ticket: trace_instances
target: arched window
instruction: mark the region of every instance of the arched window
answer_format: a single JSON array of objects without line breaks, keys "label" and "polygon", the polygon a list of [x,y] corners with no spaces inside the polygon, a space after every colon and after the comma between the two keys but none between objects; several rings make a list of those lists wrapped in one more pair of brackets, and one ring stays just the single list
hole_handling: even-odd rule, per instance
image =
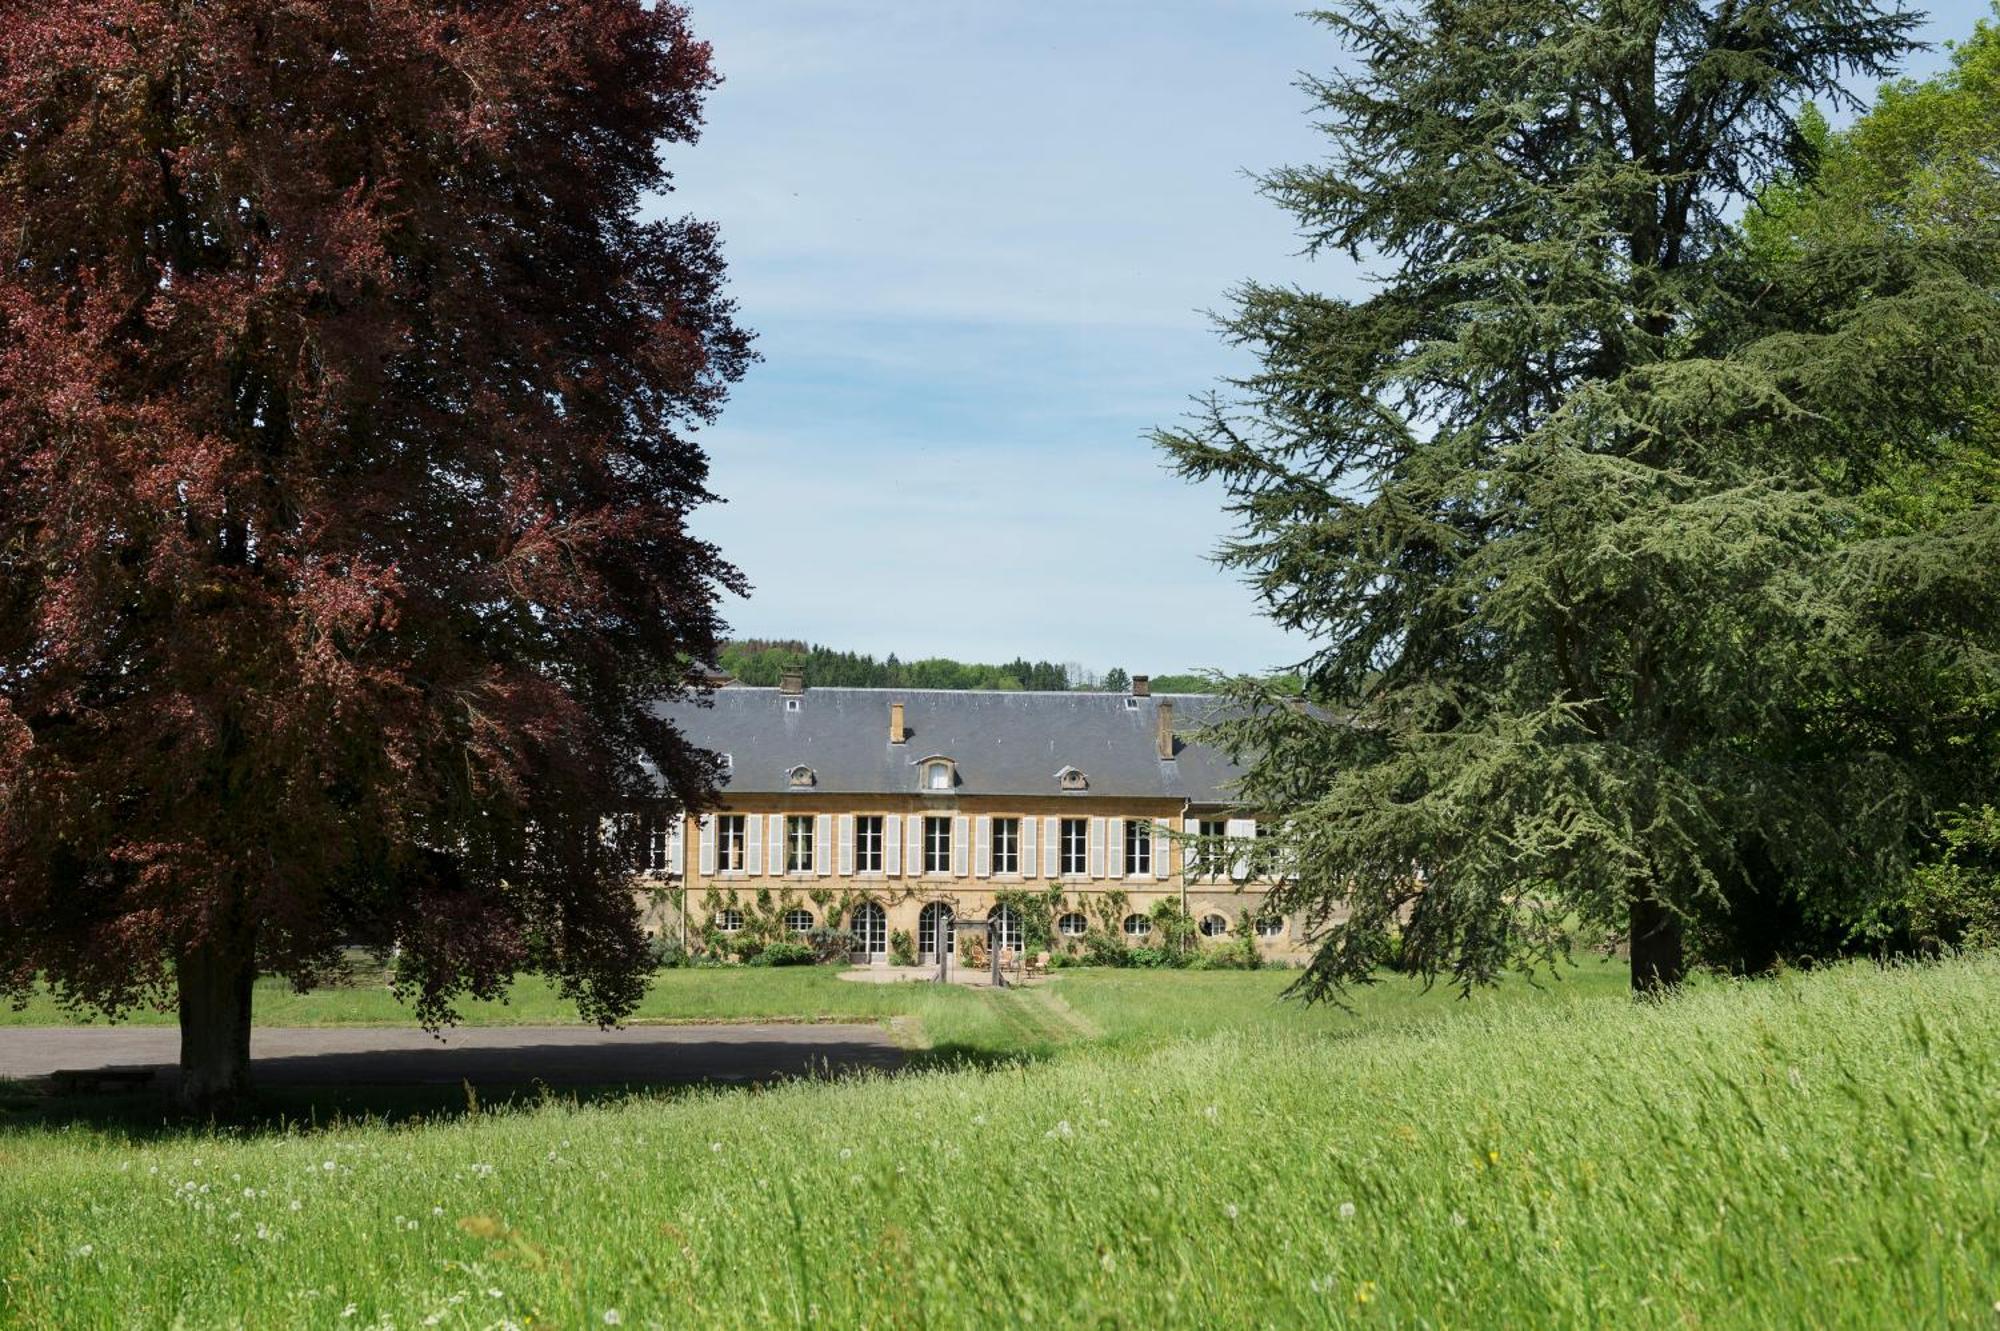
[{"label": "arched window", "polygon": [[1266,916],[1258,919],[1255,923],[1255,933],[1262,938],[1273,938],[1282,936],[1285,931],[1285,921],[1282,917]]},{"label": "arched window", "polygon": [[810,766],[800,765],[790,769],[788,775],[789,783],[792,788],[808,788],[816,785],[816,774]]},{"label": "arched window", "polygon": [[714,925],[719,932],[730,933],[740,931],[743,927],[744,921],[742,913],[734,908],[725,908],[718,911],[714,918]]},{"label": "arched window", "polygon": [[1070,912],[1062,915],[1057,922],[1058,933],[1068,937],[1080,937],[1088,933],[1088,921],[1082,913]]},{"label": "arched window", "polygon": [[1223,915],[1213,913],[1202,916],[1199,926],[1203,936],[1212,938],[1226,935],[1229,930],[1228,920]]},{"label": "arched window", "polygon": [[1023,940],[1020,916],[1011,906],[1002,904],[995,907],[989,915],[989,929],[994,946],[1019,952],[1022,946]]},{"label": "arched window", "polygon": [[1077,768],[1070,766],[1062,769],[1057,775],[1060,789],[1064,791],[1079,791],[1086,790],[1089,784],[1087,776]]},{"label": "arched window", "polygon": [[1152,931],[1152,922],[1146,915],[1134,913],[1126,916],[1123,921],[1123,931],[1128,937],[1141,938],[1149,936]]},{"label": "arched window", "polygon": [[955,918],[951,907],[944,902],[932,902],[923,907],[919,915],[917,935],[917,951],[921,960],[929,961],[937,958],[941,943],[943,951],[950,952],[955,945]]},{"label": "arched window", "polygon": [[875,902],[865,902],[855,908],[851,916],[851,930],[856,937],[858,950],[870,956],[882,955],[887,951],[886,915],[882,907]]},{"label": "arched window", "polygon": [[918,762],[919,788],[926,793],[948,793],[954,790],[956,785],[955,763],[949,757],[942,755],[933,755]]},{"label": "arched window", "polygon": [[785,912],[784,923],[788,931],[797,934],[808,933],[814,927],[814,917],[809,910],[797,906]]}]

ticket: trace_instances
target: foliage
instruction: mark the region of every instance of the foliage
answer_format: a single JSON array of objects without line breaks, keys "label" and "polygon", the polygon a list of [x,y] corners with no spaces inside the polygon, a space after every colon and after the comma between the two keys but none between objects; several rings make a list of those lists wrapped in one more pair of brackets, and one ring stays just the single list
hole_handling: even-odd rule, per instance
[{"label": "foliage", "polygon": [[[1433,992],[1420,1029],[1353,1028],[1346,1013],[1275,1002],[1275,975],[1063,975],[1049,988],[1112,999],[1077,1008],[1108,1028],[1127,1017],[1152,1037],[986,1072],[826,1081],[578,1103],[555,1097],[440,1123],[385,1125],[360,1117],[314,1130],[147,1132],[10,1124],[0,1193],[0,1237],[13,1278],[0,1287],[0,1322],[34,1328],[123,1325],[135,1309],[173,1308],[188,1325],[318,1326],[510,1321],[539,1326],[667,1325],[788,1326],[809,1303],[832,1326],[990,1326],[997,1307],[1025,1326],[1331,1326],[1459,1326],[1858,1327],[1988,1325],[2000,1255],[2000,1157],[1975,1146],[2000,1074],[2000,968],[1989,960],[1904,971],[1841,968],[1783,983],[1702,985],[1663,1006],[1563,1001],[1570,985],[1516,986],[1466,1004]],[[872,986],[799,971],[683,977],[851,990],[853,1001],[949,1002],[955,1012],[1030,1007],[1042,994],[937,993],[950,986]],[[730,1278],[658,1280],[664,1255],[689,1270],[727,1253]]]},{"label": "foliage", "polygon": [[850,930],[820,926],[813,929],[803,936],[807,944],[812,947],[820,964],[845,963],[860,947],[859,939]]},{"label": "foliage", "polygon": [[747,964],[759,966],[771,966],[775,967],[816,964],[820,959],[818,951],[809,943],[791,940],[782,940],[769,943],[747,959]]},{"label": "foliage", "polygon": [[1240,797],[1277,831],[1254,849],[1259,870],[1292,870],[1272,901],[1325,939],[1304,984],[1313,995],[1370,977],[1390,956],[1468,987],[1566,954],[1574,927],[1625,932],[1642,988],[1676,981],[1687,928],[1704,959],[1754,969],[1797,941],[1834,936],[1898,881],[1943,793],[1992,775],[1993,698],[2000,534],[1990,502],[1929,523],[1887,524],[1871,489],[1902,467],[1932,468],[2000,381],[2000,304],[1991,296],[1996,251],[1982,236],[1937,246],[1905,231],[1805,238],[1789,256],[1756,249],[1731,220],[1734,206],[1810,166],[1802,99],[1844,100],[1843,81],[1883,71],[1908,48],[1914,17],[1855,0],[1802,9],[1661,1],[1604,7],[1480,0],[1391,8],[1357,1],[1318,16],[1355,55],[1340,74],[1307,82],[1332,150],[1325,163],[1276,171],[1263,182],[1319,249],[1364,259],[1383,275],[1358,302],[1254,283],[1240,292],[1227,332],[1259,365],[1161,442],[1187,478],[1222,482],[1240,533],[1223,551],[1284,625],[1311,638],[1306,705],[1257,679],[1226,684],[1238,710],[1206,736],[1248,766]]},{"label": "foliage", "polygon": [[1944,816],[1942,823],[1942,848],[1938,858],[1922,865],[1911,875],[1909,888],[1892,920],[1918,946],[1929,952],[1950,948],[2000,948],[2000,808],[1988,805]]},{"label": "foliage", "polygon": [[898,966],[913,966],[918,964],[912,934],[907,930],[898,929],[891,932],[889,940],[891,962]]},{"label": "foliage", "polygon": [[115,1010],[177,986],[189,1012],[190,1098],[239,1092],[248,1073],[243,1004],[258,966],[309,982],[351,937],[398,946],[416,1012],[431,1025],[524,967],[548,972],[592,1019],[612,1020],[637,1002],[650,962],[630,884],[637,832],[606,810],[696,804],[712,790],[712,763],[649,708],[698,682],[688,663],[714,651],[716,597],[741,579],[685,522],[709,494],[695,429],[713,417],[750,354],[726,300],[714,227],[635,215],[669,180],[659,148],[691,142],[714,75],[679,6],[628,0],[555,8],[509,0],[474,7],[391,0],[366,5],[81,1],[9,11],[0,29],[0,221],[9,256],[0,279],[0,843],[0,975],[15,989],[42,972],[79,1000]]},{"label": "foliage", "polygon": [[1051,662],[1020,659],[1001,665],[967,664],[944,658],[930,658],[904,663],[892,654],[884,661],[868,655],[801,643],[752,640],[723,644],[716,662],[725,673],[748,686],[776,687],[785,669],[801,669],[808,686],[885,688],[894,687],[952,689],[1061,691],[1072,687],[1064,667]]}]

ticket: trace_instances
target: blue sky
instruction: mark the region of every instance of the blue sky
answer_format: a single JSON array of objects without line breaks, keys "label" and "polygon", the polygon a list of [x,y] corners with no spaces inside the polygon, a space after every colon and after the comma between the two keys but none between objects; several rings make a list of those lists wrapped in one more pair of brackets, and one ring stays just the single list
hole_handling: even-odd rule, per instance
[{"label": "blue sky", "polygon": [[[1317,155],[1297,72],[1332,68],[1339,52],[1290,0],[690,0],[696,32],[712,43],[725,84],[711,99],[702,143],[672,155],[680,192],[668,207],[719,221],[743,320],[758,333],[762,356],[706,438],[721,504],[695,522],[752,580],[753,596],[724,606],[737,636],[791,636],[860,651],[995,661],[1019,655],[1158,674],[1203,667],[1253,671],[1292,662],[1306,650],[1260,616],[1250,592],[1207,558],[1229,531],[1217,492],[1172,478],[1145,436],[1243,362],[1216,338],[1207,316],[1242,279],[1293,280],[1352,294],[1356,276],[1339,260],[1305,264],[1285,216],[1259,198],[1245,173]],[[1933,39],[1968,32],[1987,5],[1963,0],[1934,9]]]}]

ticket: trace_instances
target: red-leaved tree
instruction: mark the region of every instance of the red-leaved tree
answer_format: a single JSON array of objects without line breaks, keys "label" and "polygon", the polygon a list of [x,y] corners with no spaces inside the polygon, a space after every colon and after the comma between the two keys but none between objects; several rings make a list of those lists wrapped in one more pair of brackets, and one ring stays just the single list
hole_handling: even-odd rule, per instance
[{"label": "red-leaved tree", "polygon": [[402,981],[429,1022],[528,969],[550,974],[589,1018],[626,1013],[643,987],[646,959],[620,810],[685,803],[711,791],[710,759],[648,713],[648,702],[696,685],[689,664],[714,652],[716,595],[738,576],[685,522],[707,495],[705,457],[692,438],[751,356],[727,300],[712,226],[638,220],[644,197],[668,187],[660,146],[691,141],[713,73],[678,6],[616,0],[0,0],[0,874],[0,987],[19,998],[40,981],[85,1008],[178,1001],[184,1100],[211,1105],[246,1088],[251,981],[262,970],[305,985],[326,974],[346,941],[399,945]]}]

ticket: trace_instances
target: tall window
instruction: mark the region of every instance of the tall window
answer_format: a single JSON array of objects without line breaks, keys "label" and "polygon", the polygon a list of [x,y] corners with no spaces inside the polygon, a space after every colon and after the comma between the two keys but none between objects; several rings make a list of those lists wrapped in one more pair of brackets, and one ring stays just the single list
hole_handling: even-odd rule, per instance
[{"label": "tall window", "polygon": [[1129,819],[1125,821],[1124,852],[1125,873],[1131,876],[1150,875],[1152,871],[1152,823],[1139,819]]},{"label": "tall window", "polygon": [[1085,876],[1088,872],[1088,820],[1083,818],[1066,818],[1061,820],[1059,832],[1059,873],[1064,876]]},{"label": "tall window", "polygon": [[717,817],[714,824],[718,840],[717,861],[718,870],[722,872],[740,872],[744,871],[747,840],[745,814],[725,814]]},{"label": "tall window", "polygon": [[884,818],[880,815],[861,815],[855,819],[855,868],[857,873],[880,873],[883,869]]},{"label": "tall window", "polygon": [[1227,829],[1226,820],[1199,820],[1198,833],[1201,841],[1196,850],[1197,860],[1196,877],[1208,881],[1218,881],[1224,876],[1226,865],[1226,854],[1223,844]]},{"label": "tall window", "polygon": [[811,815],[787,815],[785,830],[786,858],[786,871],[790,873],[809,873],[813,871],[814,849],[814,830],[815,818]]},{"label": "tall window", "polygon": [[947,816],[927,816],[924,821],[924,873],[929,874],[947,874],[951,873],[952,843],[951,817]]},{"label": "tall window", "polygon": [[992,825],[992,856],[990,870],[993,875],[1018,875],[1020,871],[1020,820],[1016,818],[994,818]]},{"label": "tall window", "polygon": [[665,872],[668,868],[668,845],[671,822],[657,819],[648,819],[645,825],[643,859],[644,870],[651,872]]}]

